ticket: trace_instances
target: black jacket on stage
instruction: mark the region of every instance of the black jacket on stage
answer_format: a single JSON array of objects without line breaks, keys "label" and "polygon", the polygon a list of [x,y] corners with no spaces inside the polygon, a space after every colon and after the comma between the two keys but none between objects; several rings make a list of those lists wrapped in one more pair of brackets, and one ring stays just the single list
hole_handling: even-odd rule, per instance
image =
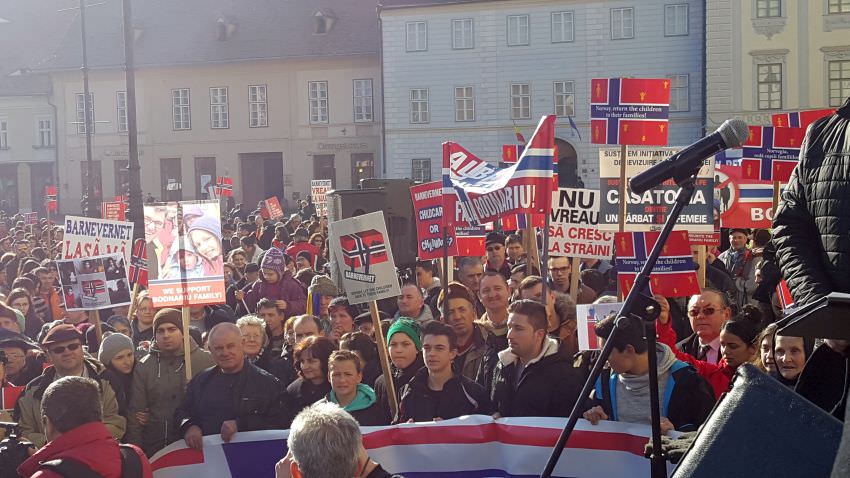
[{"label": "black jacket on stage", "polygon": [[449,419],[467,415],[492,413],[491,401],[482,387],[473,381],[457,373],[445,383],[442,391],[433,391],[428,386],[428,368],[422,367],[402,390],[398,412],[393,423],[402,423],[411,419],[415,422],[431,421],[435,418]]}]

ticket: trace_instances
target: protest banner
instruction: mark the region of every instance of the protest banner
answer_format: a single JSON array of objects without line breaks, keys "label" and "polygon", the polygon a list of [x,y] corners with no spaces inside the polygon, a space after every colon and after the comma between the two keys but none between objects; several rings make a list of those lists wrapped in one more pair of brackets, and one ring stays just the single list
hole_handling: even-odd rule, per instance
[{"label": "protest banner", "polygon": [[[600,151],[600,186],[601,200],[599,220],[600,229],[615,230],[620,228],[620,209],[623,204],[620,199],[622,185],[621,177],[632,177],[662,161],[680,150],[676,148],[628,148],[624,174],[621,170],[621,149],[603,147]],[[640,195],[630,192],[626,194],[626,213],[624,231],[656,231],[661,229],[678,196],[679,186],[672,180],[668,180]],[[714,180],[714,157],[705,159],[695,182],[696,189],[690,204],[686,207],[677,222],[676,229],[686,229],[691,231],[710,232],[715,231],[714,218],[713,184]]]},{"label": "protest banner", "polygon": [[772,126],[779,127],[784,127],[801,128],[804,130],[813,122],[823,117],[831,115],[835,113],[836,109],[819,109],[815,110],[810,110],[772,114]]},{"label": "protest banner", "polygon": [[25,224],[28,225],[37,225],[38,223],[38,212],[36,211],[31,211],[33,212],[28,212],[24,214],[25,218]]},{"label": "protest banner", "polygon": [[668,144],[668,122],[670,98],[670,79],[626,78],[597,78],[591,80],[591,143],[596,144],[654,146],[663,146]]},{"label": "protest banner", "polygon": [[268,218],[273,220],[282,218],[284,216],[284,212],[277,197],[275,196],[264,200],[265,209],[268,215]]},{"label": "protest banner", "polygon": [[410,190],[413,203],[413,208],[416,213],[416,222],[418,245],[418,259],[424,260],[443,258],[445,248],[450,256],[458,256],[455,228],[450,228],[444,242],[443,222],[442,187],[439,181],[412,186]]},{"label": "protest banner", "polygon": [[118,253],[56,261],[59,274],[59,280],[66,310],[99,310],[130,304],[131,294],[127,276],[126,263],[122,254]]},{"label": "protest banner", "polygon": [[150,243],[167,244],[156,257],[164,257],[157,271],[149,270],[148,275],[150,296],[156,308],[195,305],[218,304],[225,302],[225,290],[219,209],[218,201],[206,201],[145,205],[146,224],[149,218],[159,217],[163,220],[146,228],[145,236],[150,248]]},{"label": "protest banner", "polygon": [[773,210],[772,201],[774,186],[770,181],[752,180],[743,179],[742,165],[718,164],[715,170],[715,197],[716,207],[720,212],[720,221],[723,228],[739,227],[744,228],[772,228]]},{"label": "protest banner", "polygon": [[595,330],[595,324],[611,314],[617,314],[624,303],[602,303],[600,304],[580,304],[576,305],[578,339],[580,351],[593,350],[597,350],[601,349]]},{"label": "protest banner", "polygon": [[[525,477],[538,476],[566,422],[565,418],[534,417],[493,419],[488,416],[474,415],[469,417],[433,422],[362,428],[363,444],[371,458],[393,473],[420,478],[477,477]],[[153,456],[151,460],[154,478],[208,478],[273,477],[275,464],[287,453],[286,442],[288,430],[269,430],[252,432],[239,432],[230,443],[224,443],[219,434],[203,437],[203,452],[188,449],[183,439],[171,444]],[[644,447],[651,433],[648,425],[603,420],[594,426],[581,418],[552,476],[641,478],[649,476],[650,462],[644,456]]]},{"label": "protest banner", "polygon": [[327,216],[327,200],[326,193],[333,188],[332,180],[328,179],[321,179],[315,180],[311,180],[311,191],[310,196],[319,217]]},{"label": "protest banner", "polygon": [[124,255],[125,263],[129,263],[132,246],[134,224],[129,222],[71,216],[66,216],[64,224],[63,249],[63,259],[83,258],[107,254],[120,253]]},{"label": "protest banner", "polygon": [[600,205],[600,196],[599,191],[587,189],[561,188],[553,192],[551,217],[549,231],[549,256],[567,256],[581,258],[609,259],[613,256],[613,245],[614,233],[610,231],[602,231],[597,228]]},{"label": "protest banner", "polygon": [[442,177],[444,206],[447,225],[480,225],[496,221],[503,216],[517,213],[544,214],[549,212],[552,187],[552,167],[554,159],[554,139],[555,117],[551,115],[542,117],[529,143],[516,164],[506,168],[501,169],[478,158],[454,142],[443,142],[443,173]]},{"label": "protest banner", "polygon": [[[649,283],[649,294],[660,294],[666,297],[682,297],[700,293],[697,275],[688,241],[688,231],[673,231],[669,237],[655,266],[652,270]],[[624,295],[628,293],[635,281],[637,275],[643,267],[660,233],[656,232],[623,232],[615,235],[617,278]]]},{"label": "protest banner", "polygon": [[343,286],[350,304],[360,304],[400,295],[400,291],[396,274],[394,262],[382,211],[367,214],[333,222],[329,226],[329,244],[338,260],[338,264]]},{"label": "protest banner", "polygon": [[116,201],[112,202],[101,202],[101,214],[103,219],[117,221],[126,221],[126,206],[125,202]]},{"label": "protest banner", "polygon": [[772,181],[782,183],[787,183],[799,159],[800,147],[806,131],[802,128],[796,128],[761,126],[749,126],[749,138],[742,148],[743,179]]}]

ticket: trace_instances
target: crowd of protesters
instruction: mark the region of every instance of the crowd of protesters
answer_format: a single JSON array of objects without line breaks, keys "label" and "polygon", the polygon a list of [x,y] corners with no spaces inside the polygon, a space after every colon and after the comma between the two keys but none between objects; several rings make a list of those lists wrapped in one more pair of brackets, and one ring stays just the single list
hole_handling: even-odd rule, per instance
[{"label": "crowd of protesters", "polygon": [[[536,263],[529,267],[522,234],[488,233],[483,257],[459,257],[451,278],[439,277],[440,266],[427,260],[412,264],[396,301],[382,301],[381,314],[397,407],[392,406],[380,363],[371,313],[350,303],[330,277],[327,218],[319,217],[309,200],[285,220],[272,220],[238,206],[222,217],[227,304],[190,307],[189,329],[185,329],[180,309],[156,308],[146,290],[137,294],[134,304],[99,312],[103,338],[99,338],[88,312],[66,311],[57,280],[56,258],[62,257],[62,228],[49,224],[26,225],[22,215],[0,219],[0,340],[7,362],[0,369],[2,386],[26,385],[12,413],[27,439],[39,448],[49,440],[40,413],[45,390],[61,377],[80,376],[97,382],[104,428],[117,440],[138,445],[149,457],[178,439],[199,450],[204,435],[219,435],[226,442],[242,431],[289,428],[298,412],[318,402],[337,404],[363,426],[449,419],[465,415],[566,417],[579,401],[586,419],[649,423],[648,352],[641,324],[619,330],[606,370],[589,397],[578,396],[596,354],[578,350],[576,304],[616,302],[616,269],[605,260],[581,260],[581,280],[571,284],[572,261],[565,257],[549,257],[543,278]],[[772,323],[783,313],[774,291],[780,279],[768,230],[729,229],[726,251],[709,251],[706,267],[707,287],[695,297],[657,298],[663,309],[657,324],[659,389],[664,390],[662,428],[684,431],[700,427],[742,363],[751,363],[793,388],[814,345],[800,338],[776,336]],[[611,336],[615,321],[611,316],[595,325],[601,341]],[[822,401],[822,406],[842,419],[843,407]],[[190,350],[184,350],[184,334],[189,334]],[[187,359],[194,377],[185,379]]]}]

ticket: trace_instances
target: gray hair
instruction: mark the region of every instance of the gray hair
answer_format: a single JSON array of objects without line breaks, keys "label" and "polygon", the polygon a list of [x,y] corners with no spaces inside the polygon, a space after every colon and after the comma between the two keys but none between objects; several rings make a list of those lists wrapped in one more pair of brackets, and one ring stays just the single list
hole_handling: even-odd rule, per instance
[{"label": "gray hair", "polygon": [[468,256],[464,257],[460,257],[457,261],[459,270],[470,267],[483,265],[481,258],[476,256]]},{"label": "gray hair", "polygon": [[236,325],[241,331],[244,326],[254,326],[259,328],[264,331],[266,324],[264,320],[254,315],[247,315],[240,318],[236,321]]},{"label": "gray hair", "polygon": [[350,414],[335,404],[318,402],[302,410],[293,421],[287,441],[287,445],[293,456],[293,460],[298,466],[303,478],[345,477],[354,476],[357,472],[359,449],[361,445],[361,435],[358,423]]}]

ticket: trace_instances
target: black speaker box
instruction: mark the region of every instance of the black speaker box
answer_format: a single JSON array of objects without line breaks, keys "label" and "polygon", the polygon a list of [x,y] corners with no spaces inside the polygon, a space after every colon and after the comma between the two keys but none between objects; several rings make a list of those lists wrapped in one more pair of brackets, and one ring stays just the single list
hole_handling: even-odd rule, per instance
[{"label": "black speaker box", "polygon": [[674,478],[784,477],[805,478],[829,477],[841,438],[842,428],[841,422],[751,365],[747,364],[739,367],[732,389],[715,408],[694,442],[673,473]]}]

